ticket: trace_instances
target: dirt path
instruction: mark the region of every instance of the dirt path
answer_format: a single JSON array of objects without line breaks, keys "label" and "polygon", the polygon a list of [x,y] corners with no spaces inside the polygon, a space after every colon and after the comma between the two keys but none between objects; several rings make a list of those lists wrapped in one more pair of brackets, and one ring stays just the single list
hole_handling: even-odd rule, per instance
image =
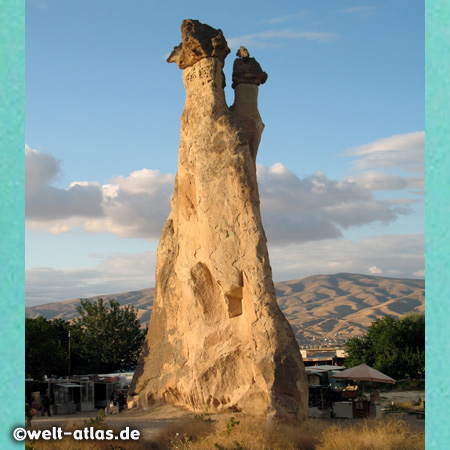
[{"label": "dirt path", "polygon": [[396,403],[409,402],[416,403],[419,399],[424,400],[425,398],[425,391],[406,391],[402,392],[384,392],[380,393],[380,403],[386,407],[392,404],[392,402]]},{"label": "dirt path", "polygon": [[[143,438],[149,438],[153,436],[170,425],[174,425],[185,420],[194,419],[196,414],[186,410],[176,408],[170,405],[166,405],[146,411],[134,409],[118,414],[108,415],[105,420],[107,428],[122,429],[126,427],[139,430]],[[50,429],[53,426],[67,426],[75,428],[82,428],[91,425],[91,419],[95,419],[97,415],[97,410],[90,412],[78,412],[74,414],[46,416],[42,416],[34,417],[32,421],[32,428]]]},{"label": "dirt path", "polygon": [[[129,427],[140,431],[143,438],[149,439],[167,427],[179,424],[186,420],[191,420],[195,418],[195,413],[168,405],[164,405],[146,411],[134,409],[117,414],[107,416],[106,421],[107,426],[116,429],[122,429]],[[49,417],[35,417],[32,421],[32,427],[48,429],[53,426],[69,426],[82,428],[90,424],[90,420],[96,417],[97,411],[64,415],[60,415]],[[419,398],[425,399],[425,391],[409,391],[407,392],[385,392],[380,394],[380,402],[384,410],[394,402],[417,402]],[[425,420],[414,415],[399,413],[383,413],[383,417],[397,417],[408,423],[413,431],[423,431],[425,426]],[[239,421],[243,416],[238,413],[224,413],[211,415],[214,420],[227,421],[232,415]],[[322,420],[327,424],[342,422],[338,419],[312,419],[316,420]],[[344,420],[346,426],[351,425],[353,421]],[[355,423],[362,419],[354,419]]]},{"label": "dirt path", "polygon": [[141,432],[141,436],[148,439],[167,427],[181,422],[185,420],[193,420],[197,414],[186,410],[177,408],[170,405],[165,405],[146,411],[133,409],[119,414],[109,415],[106,420],[106,423],[113,428],[122,429],[128,426],[131,429],[137,429]]}]

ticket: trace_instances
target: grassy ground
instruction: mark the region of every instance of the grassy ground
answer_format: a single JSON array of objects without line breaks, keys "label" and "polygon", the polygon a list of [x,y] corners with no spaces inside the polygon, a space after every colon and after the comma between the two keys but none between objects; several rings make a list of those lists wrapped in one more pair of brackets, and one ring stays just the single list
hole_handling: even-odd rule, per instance
[{"label": "grassy ground", "polygon": [[[82,441],[66,437],[61,441],[26,441],[26,450],[120,450],[379,450],[421,450],[425,448],[424,430],[415,431],[399,416],[393,416],[383,419],[360,420],[339,422],[335,421],[309,420],[300,426],[271,425],[243,417],[214,416],[204,415],[181,417],[156,431],[151,437],[143,437],[137,441],[108,440]],[[64,425],[65,431],[71,431],[88,426],[94,426],[96,430],[105,431],[115,425],[103,420],[95,421],[90,419],[81,424]],[[117,434],[124,427],[117,427]]]}]

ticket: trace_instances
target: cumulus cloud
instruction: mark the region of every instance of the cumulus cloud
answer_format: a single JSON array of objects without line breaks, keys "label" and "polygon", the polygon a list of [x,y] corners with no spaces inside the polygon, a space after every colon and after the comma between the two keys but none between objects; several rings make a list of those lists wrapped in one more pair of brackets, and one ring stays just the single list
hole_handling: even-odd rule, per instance
[{"label": "cumulus cloud", "polygon": [[27,192],[37,187],[47,185],[54,181],[57,177],[60,171],[60,162],[50,155],[30,148],[26,143],[25,146],[25,175],[26,183],[25,187]]},{"label": "cumulus cloud", "polygon": [[[346,151],[344,156],[355,157],[354,167],[360,171],[339,180],[329,178],[320,171],[300,178],[280,162],[269,167],[257,165],[262,214],[275,280],[282,281],[322,273],[352,272],[373,274],[382,271],[383,276],[423,278],[424,274],[424,235],[374,236],[360,241],[345,239],[343,231],[352,227],[360,227],[378,222],[388,223],[412,211],[412,204],[419,200],[410,197],[412,193],[420,194],[423,189],[424,133],[419,132],[386,138]],[[175,176],[150,169],[137,170],[126,176],[113,177],[106,184],[84,181],[73,182],[66,188],[55,187],[62,165],[52,156],[26,147],[26,211],[27,227],[45,229],[55,234],[67,232],[80,225],[88,232],[108,232],[120,237],[146,238],[157,241],[169,212]],[[95,268],[61,270],[37,267],[26,272],[27,301],[31,304],[81,297],[87,297],[149,287],[154,284],[155,251],[136,255],[119,255],[104,258]],[[389,191],[390,195],[380,199],[375,195],[379,191]],[[408,173],[398,175],[397,168]],[[406,190],[410,198],[403,198]]]},{"label": "cumulus cloud", "polygon": [[102,197],[100,185],[97,183],[90,183],[87,185],[73,183],[66,189],[61,189],[50,186],[42,186],[26,194],[26,218],[36,221],[42,220],[47,221],[57,219],[68,219],[72,217],[97,217],[103,214],[101,205]]},{"label": "cumulus cloud", "polygon": [[174,175],[146,169],[133,172],[127,177],[122,176],[111,178],[110,183],[104,185],[94,182],[81,181],[72,183],[65,189],[50,185],[57,179],[60,172],[60,163],[50,155],[26,147],[26,220],[28,229],[39,229],[44,228],[55,234],[66,232],[77,226],[83,226],[87,232],[109,232],[121,237],[129,237],[158,239],[165,220],[170,212],[170,203],[174,182]]},{"label": "cumulus cloud", "polygon": [[269,168],[261,165],[257,165],[257,170],[260,195],[266,211],[271,213],[284,211],[288,208],[293,208],[297,211],[315,211],[322,210],[324,207],[339,203],[344,203],[349,200],[355,200],[368,201],[371,197],[370,192],[361,189],[359,185],[350,181],[329,180],[322,172],[317,172],[304,178],[300,178],[282,164],[277,163]]},{"label": "cumulus cloud", "polygon": [[[394,221],[401,215],[410,213],[410,200],[391,201],[385,200],[377,200],[372,192],[380,188],[380,183],[370,182],[365,177],[346,180],[334,180],[327,178],[321,171],[301,179],[281,164],[278,163],[269,168],[258,164],[258,175],[262,217],[269,242],[277,243],[302,242],[343,237],[342,230],[375,222],[387,224]],[[407,186],[407,181],[395,180],[395,189]],[[388,189],[385,179],[384,187]]]},{"label": "cumulus cloud", "polygon": [[[269,242],[281,244],[343,238],[343,230],[375,223],[387,224],[412,211],[411,206],[415,199],[397,198],[378,200],[373,193],[382,190],[394,192],[413,188],[418,189],[423,188],[421,176],[410,177],[385,173],[380,170],[362,172],[339,180],[331,179],[319,172],[300,178],[281,163],[277,163],[269,167],[257,165],[263,222]],[[158,240],[164,223],[170,212],[170,201],[176,176],[155,170],[145,169],[134,171],[129,176],[112,177],[106,185],[90,182],[73,182],[66,190],[50,185],[60,172],[59,163],[52,157],[26,147],[27,161],[27,207],[26,212],[28,229],[45,228],[54,233],[64,233],[77,226],[82,226],[86,232],[108,232],[120,237],[141,238]],[[352,150],[347,153],[363,158],[371,154],[388,151],[397,153],[388,142],[396,142],[395,148],[406,154],[406,142],[411,142],[413,150],[419,134],[413,136],[388,138]],[[405,156],[392,156],[401,165]]]},{"label": "cumulus cloud", "polygon": [[410,278],[423,278],[424,274],[425,254],[425,234],[411,234],[409,235],[383,235],[373,236],[360,240],[340,239],[284,245],[269,245],[269,255],[275,281],[283,281],[318,274],[330,274],[343,272],[373,274],[378,275],[377,271],[382,269],[382,276]]},{"label": "cumulus cloud", "polygon": [[[26,218],[30,221],[44,221],[47,225],[49,221],[75,218],[98,217],[103,214],[101,205],[102,197],[99,183],[74,182],[66,189],[56,188],[50,184],[57,180],[60,170],[60,162],[50,155],[30,148],[26,145],[25,150],[25,192]],[[53,224],[49,226],[61,230],[68,224]]]},{"label": "cumulus cloud", "polygon": [[109,184],[103,186],[103,200],[102,205],[104,213],[104,217],[86,221],[84,227],[87,232],[100,232],[104,231],[112,233],[120,237],[146,238],[155,240],[159,239],[163,225],[170,212],[170,200],[172,195],[175,178],[173,174],[164,174],[158,170],[145,169],[133,172],[127,177],[116,177],[111,179]]}]

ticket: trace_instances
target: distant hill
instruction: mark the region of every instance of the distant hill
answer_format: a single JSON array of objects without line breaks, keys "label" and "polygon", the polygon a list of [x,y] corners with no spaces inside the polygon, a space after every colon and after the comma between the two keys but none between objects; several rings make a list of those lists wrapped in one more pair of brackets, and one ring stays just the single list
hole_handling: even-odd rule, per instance
[{"label": "distant hill", "polygon": [[[410,312],[425,312],[425,281],[418,279],[401,279],[345,273],[332,275],[316,275],[297,280],[275,283],[279,306],[291,324],[299,342],[303,344],[311,343],[313,339],[322,343],[324,338],[336,343],[351,336],[363,335],[370,324],[378,318],[387,315],[399,317]],[[121,305],[133,305],[143,326],[148,325],[153,304],[154,288],[123,293],[95,296],[90,299],[102,298],[106,300],[114,298]],[[48,319],[58,318],[69,321],[77,316],[76,308],[79,304],[79,298],[26,308],[26,317],[35,317],[42,316]]]},{"label": "distant hill", "polygon": [[[154,297],[154,287],[136,291],[130,291],[125,293],[101,295],[88,298],[90,300],[101,298],[105,300],[115,299],[121,306],[132,305],[137,311],[139,320],[141,321],[141,325],[145,327],[149,323]],[[80,304],[80,298],[44,304],[32,307],[26,307],[25,313],[26,317],[33,318],[40,316],[50,319],[60,319],[68,321],[77,317],[76,307]]]},{"label": "distant hill", "polygon": [[275,284],[279,304],[281,309],[290,322],[299,341],[303,341],[307,338],[334,338],[338,335],[342,339],[364,334],[370,324],[378,318],[387,315],[398,317],[410,312],[425,312],[425,281],[417,279],[400,279],[344,273],[333,275],[322,275],[312,276],[302,279]]}]

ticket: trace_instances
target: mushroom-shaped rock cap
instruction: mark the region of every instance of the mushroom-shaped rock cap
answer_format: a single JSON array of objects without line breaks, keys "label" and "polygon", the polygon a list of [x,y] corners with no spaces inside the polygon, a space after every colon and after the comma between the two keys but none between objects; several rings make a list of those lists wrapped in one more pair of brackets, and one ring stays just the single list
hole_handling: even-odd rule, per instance
[{"label": "mushroom-shaped rock cap", "polygon": [[203,58],[214,57],[220,60],[223,66],[226,56],[231,52],[221,30],[212,28],[208,25],[200,23],[198,20],[187,19],[182,22],[181,26],[182,42],[172,51],[167,60],[168,63],[175,62],[181,70],[192,66]]},{"label": "mushroom-shaped rock cap", "polygon": [[263,71],[259,63],[255,59],[251,57],[247,49],[241,46],[236,54],[238,57],[234,62],[233,66],[232,81],[232,87],[235,88],[240,83],[246,83],[258,85],[265,83],[268,77],[267,73]]}]

